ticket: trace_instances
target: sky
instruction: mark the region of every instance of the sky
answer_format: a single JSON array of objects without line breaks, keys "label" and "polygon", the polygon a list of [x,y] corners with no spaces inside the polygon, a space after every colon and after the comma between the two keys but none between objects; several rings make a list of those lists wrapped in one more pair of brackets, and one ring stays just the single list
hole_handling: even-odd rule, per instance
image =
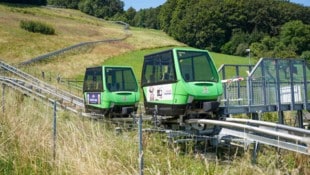
[{"label": "sky", "polygon": [[[124,10],[126,10],[130,7],[132,7],[136,9],[138,12],[138,10],[153,7],[157,7],[167,1],[165,0],[122,0],[125,4]],[[289,1],[295,3],[299,4],[303,4],[302,5],[310,7],[310,0],[291,0]]]},{"label": "sky", "polygon": [[130,7],[132,7],[136,9],[137,10],[153,7],[156,7],[163,4],[163,3],[167,1],[165,0],[121,0],[125,3],[124,10],[126,10]]}]

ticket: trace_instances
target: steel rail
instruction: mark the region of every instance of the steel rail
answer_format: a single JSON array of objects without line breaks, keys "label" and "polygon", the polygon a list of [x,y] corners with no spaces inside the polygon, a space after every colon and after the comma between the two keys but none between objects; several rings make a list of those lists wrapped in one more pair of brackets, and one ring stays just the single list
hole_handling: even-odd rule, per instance
[{"label": "steel rail", "polygon": [[18,79],[7,77],[2,77],[0,76],[1,79],[7,81],[8,81],[17,86],[22,87],[26,87],[28,86],[33,88],[27,88],[30,89],[37,94],[39,94],[38,92],[40,92],[40,94],[44,94],[50,95],[57,99],[62,99],[60,100],[68,102],[78,107],[84,108],[84,103],[81,103],[77,101],[72,101],[72,98],[65,96],[61,94],[57,93],[57,91],[53,91],[47,88],[42,87],[37,85],[30,82],[28,82]]},{"label": "steel rail", "polygon": [[269,129],[256,126],[251,126],[244,124],[237,123],[226,121],[213,120],[205,119],[191,119],[184,122],[191,123],[206,124],[210,124],[220,126],[223,128],[219,134],[222,138],[225,136],[233,136],[246,139],[246,140],[250,140],[281,148],[310,155],[310,137],[299,136],[285,132],[281,132]]},{"label": "steel rail", "polygon": [[240,129],[257,132],[257,133],[266,134],[280,138],[280,137],[283,138],[292,140],[307,144],[310,146],[310,137],[308,137],[296,136],[291,134],[280,132],[275,131],[267,129],[255,127],[256,126],[251,126],[243,124],[235,123],[224,121],[217,120],[201,119],[191,119],[186,122],[191,123],[210,124],[217,125],[227,127],[235,128]]},{"label": "steel rail", "polygon": [[[309,149],[309,145],[305,145],[292,142],[288,142],[285,140],[276,139],[256,134],[250,132],[246,133],[242,131],[234,130],[235,129],[222,128],[220,138],[223,138],[223,140],[227,140],[227,139],[233,142],[243,143],[244,145],[243,146],[246,147],[250,145],[252,143],[260,143],[288,150],[308,155],[310,155]],[[233,136],[241,139],[231,138],[227,138],[224,136]],[[238,144],[237,146],[241,146],[243,145]]]},{"label": "steel rail", "polygon": [[226,118],[226,121],[240,123],[252,124],[261,126],[265,126],[273,128],[276,130],[281,129],[294,132],[294,133],[298,133],[305,136],[310,136],[310,130],[307,130],[299,128],[286,125],[280,124],[269,122],[258,120],[245,119],[239,118]]},{"label": "steel rail", "polygon": [[25,79],[26,81],[31,82],[37,86],[35,87],[44,87],[42,88],[47,89],[51,92],[56,93],[62,96],[63,96],[64,99],[70,99],[72,102],[73,103],[79,106],[82,106],[80,105],[85,103],[84,102],[83,98],[79,97],[76,96],[72,94],[57,88],[44,82],[33,76],[24,72],[17,68],[5,63],[1,61],[0,62],[0,67],[1,67],[6,70],[21,78]]},{"label": "steel rail", "polygon": [[65,106],[57,101],[58,100],[49,97],[33,89],[19,83],[13,80],[6,77],[0,77],[0,83],[7,85],[9,87],[31,97],[35,99],[49,104],[50,105],[54,103],[56,100],[57,106],[61,106],[60,107],[68,110],[75,113],[79,113],[79,111],[71,107],[67,106]]}]

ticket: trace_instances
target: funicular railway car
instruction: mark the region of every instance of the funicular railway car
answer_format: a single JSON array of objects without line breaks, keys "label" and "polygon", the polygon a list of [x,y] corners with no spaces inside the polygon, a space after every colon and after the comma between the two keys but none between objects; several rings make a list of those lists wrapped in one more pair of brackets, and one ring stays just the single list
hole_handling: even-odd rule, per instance
[{"label": "funicular railway car", "polygon": [[143,90],[144,103],[146,114],[153,115],[155,110],[157,114],[161,116],[171,116],[171,122],[182,122],[183,119],[200,118],[214,118],[213,112],[217,110],[219,105],[219,98],[223,92],[222,84],[213,60],[207,51],[189,48],[175,48],[164,51],[147,55],[144,58],[141,81],[141,86]]},{"label": "funicular railway car", "polygon": [[112,118],[117,117],[129,117],[131,113],[136,111],[139,103],[140,95],[137,81],[131,67],[123,66],[101,66],[99,67],[91,67],[87,68],[85,73],[83,89],[85,108],[85,112],[91,112],[104,115]]}]

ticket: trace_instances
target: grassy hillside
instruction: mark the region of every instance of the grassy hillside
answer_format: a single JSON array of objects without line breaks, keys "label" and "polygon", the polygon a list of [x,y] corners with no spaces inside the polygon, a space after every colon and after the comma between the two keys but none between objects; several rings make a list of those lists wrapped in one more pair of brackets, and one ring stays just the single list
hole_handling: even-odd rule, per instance
[{"label": "grassy hillside", "polygon": [[[0,58],[9,63],[17,64],[38,56],[83,42],[122,38],[126,34],[130,34],[130,37],[123,41],[110,43],[105,43],[89,47],[79,49],[41,63],[33,65],[29,68],[39,72],[43,71],[48,72],[55,76],[59,74],[63,77],[71,78],[83,76],[85,68],[89,66],[104,64],[125,64],[129,63],[121,60],[130,60],[138,74],[140,70],[139,65],[141,65],[143,56],[152,52],[166,49],[167,47],[178,46],[183,46],[185,45],[174,40],[161,31],[136,28],[131,27],[129,31],[124,31],[123,26],[111,22],[98,19],[75,10],[54,8],[25,6],[11,6],[0,4],[0,21],[2,25],[0,27]],[[19,24],[21,20],[31,20],[43,22],[50,25],[55,28],[56,35],[45,35],[37,33],[31,33],[20,28]],[[227,63],[247,63],[247,60],[240,57],[235,57],[219,54],[211,53],[218,67],[222,64]],[[112,61],[104,62],[109,58],[120,61]]]},{"label": "grassy hillside", "polygon": [[[1,53],[3,53],[2,58],[11,62],[15,63],[29,59],[36,56],[84,41],[91,41],[119,36],[123,34],[122,30],[116,30],[117,27],[112,25],[108,25],[104,22],[91,18],[76,11],[59,9],[44,8],[24,6],[20,7],[9,7],[4,5],[0,5],[1,26],[0,30],[1,42]],[[24,30],[19,27],[20,20],[31,20],[43,22],[52,25],[56,30],[56,35],[44,35],[37,33],[32,33]]]},{"label": "grassy hillside", "polygon": [[[17,64],[43,54],[57,50],[83,42],[123,38],[128,33],[132,35],[126,40],[109,44],[104,43],[95,46],[81,49],[60,56],[52,61],[46,62],[34,66],[33,68],[39,71],[53,71],[55,74],[60,73],[65,77],[73,77],[82,73],[87,66],[100,64],[106,59],[123,53],[127,53],[136,50],[161,47],[172,46],[176,45],[180,46],[184,44],[175,41],[160,31],[132,28],[127,32],[123,31],[123,26],[111,22],[98,19],[84,14],[78,11],[66,9],[24,6],[9,6],[0,4],[0,20],[1,24],[0,29],[0,57],[5,61]],[[56,35],[45,35],[37,33],[31,33],[20,28],[19,24],[21,20],[31,20],[43,22],[50,25],[55,28]]]}]

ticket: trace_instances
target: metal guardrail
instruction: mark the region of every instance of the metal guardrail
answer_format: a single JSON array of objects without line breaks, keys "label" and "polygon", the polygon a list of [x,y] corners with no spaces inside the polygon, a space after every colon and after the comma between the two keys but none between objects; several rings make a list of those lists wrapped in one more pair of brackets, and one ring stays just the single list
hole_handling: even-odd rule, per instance
[{"label": "metal guardrail", "polygon": [[[22,80],[6,77],[0,76],[0,82],[3,84],[31,97],[37,100],[39,100],[48,104],[49,105],[53,104],[56,100],[57,105],[70,111],[75,113],[79,113],[76,106],[71,106],[63,103],[62,104],[60,99],[64,99],[64,97],[56,93],[52,92],[47,89],[43,88],[45,87],[40,87],[34,84],[29,84],[31,83]],[[84,107],[81,104],[77,107]]]},{"label": "metal guardrail", "polygon": [[[256,142],[296,152],[305,154],[310,156],[310,135],[309,131],[292,127],[281,125],[277,125],[277,127],[281,128],[281,132],[275,130],[274,123],[258,121],[254,122],[251,120],[244,121],[240,120],[221,121],[217,120],[210,120],[204,119],[194,120],[195,119],[187,121],[189,123],[209,124],[223,127],[219,135],[219,140],[223,140],[228,136],[230,136],[243,139],[243,140],[238,139],[239,143],[241,140],[247,147],[249,143]],[[241,122],[247,122],[252,125],[238,123],[234,123],[238,121]],[[266,126],[274,126],[272,127],[264,127]],[[231,140],[233,141],[233,137]]]},{"label": "metal guardrail", "polygon": [[310,130],[303,129],[286,125],[269,122],[258,120],[254,120],[238,118],[226,118],[226,121],[237,123],[248,124],[246,125],[251,125],[268,128],[275,131],[286,132],[296,135],[310,138]]},{"label": "metal guardrail", "polygon": [[76,93],[78,94],[82,94],[83,92],[83,82],[85,81],[76,79],[64,78],[60,78],[59,81],[57,79],[58,83],[60,83],[68,87],[69,88],[69,92],[72,93],[72,91],[78,92]]},{"label": "metal guardrail", "polygon": [[84,107],[84,102],[83,98],[79,97],[57,88],[42,81],[36,78],[31,75],[24,72],[16,68],[1,61],[0,62],[0,68],[4,68],[3,69],[8,71],[18,77],[22,78],[25,81],[10,78],[8,77],[2,77],[2,80],[9,80],[14,81],[23,82],[23,84],[27,84],[30,85],[36,89],[38,89],[54,96],[57,98],[76,106],[83,107]]}]

